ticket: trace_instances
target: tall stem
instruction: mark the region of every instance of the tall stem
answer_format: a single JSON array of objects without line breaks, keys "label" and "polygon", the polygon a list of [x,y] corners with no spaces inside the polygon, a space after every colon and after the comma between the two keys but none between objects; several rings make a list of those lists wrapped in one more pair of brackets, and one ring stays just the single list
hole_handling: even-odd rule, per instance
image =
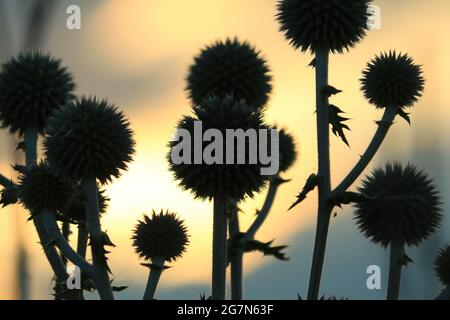
[{"label": "tall stem", "polygon": [[88,237],[88,232],[85,223],[78,225],[77,249],[77,252],[81,257],[86,258],[87,247]]},{"label": "tall stem", "polygon": [[101,299],[104,300],[113,300],[114,298],[106,264],[105,261],[104,253],[98,250],[103,247],[104,243],[94,243],[102,238],[102,233],[99,214],[98,203],[98,193],[96,179],[93,177],[90,178],[84,178],[82,181],[82,186],[86,201],[86,209],[88,229],[91,241],[91,247],[94,269],[94,280]]},{"label": "tall stem", "polygon": [[391,244],[390,253],[390,263],[389,278],[387,296],[387,300],[399,300],[401,278],[401,274],[403,266],[402,261],[405,254],[405,246],[403,242],[397,240],[393,240]]},{"label": "tall stem", "polygon": [[161,276],[163,271],[164,271],[164,259],[160,258],[156,258],[152,260],[152,266],[150,267],[150,271],[147,284],[144,295],[143,300],[154,300],[155,293]]},{"label": "tall stem", "polygon": [[318,215],[315,244],[309,284],[308,299],[313,300],[317,300],[319,295],[321,278],[325,255],[331,209],[327,201],[328,196],[331,191],[330,166],[330,158],[329,143],[330,139],[329,128],[329,105],[328,96],[323,93],[323,89],[328,85],[328,76],[329,54],[328,49],[323,48],[316,50],[316,97],[317,119],[318,151],[318,172],[319,182],[318,186],[319,194]]},{"label": "tall stem", "polygon": [[[231,299],[235,301],[239,301],[243,299],[243,259],[244,253],[240,249],[231,260],[231,266],[230,264],[231,272]],[[230,240],[238,236],[240,232],[240,228],[237,204],[234,201],[231,215],[229,221],[229,234]]]},{"label": "tall stem", "polygon": [[225,300],[227,255],[227,213],[226,215],[227,199],[224,197],[214,197],[214,211],[213,234],[213,240],[212,283],[212,300]]},{"label": "tall stem", "polygon": [[[66,269],[60,256],[54,247],[49,245],[51,240],[46,230],[42,216],[40,214],[32,213],[33,217],[33,222],[39,238],[40,243],[44,250],[47,259],[56,277],[58,283],[62,283],[66,281],[68,277]],[[36,163],[37,157],[37,143],[38,135],[37,130],[30,128],[25,131],[24,137],[25,141],[25,162],[27,167],[31,167]]]}]

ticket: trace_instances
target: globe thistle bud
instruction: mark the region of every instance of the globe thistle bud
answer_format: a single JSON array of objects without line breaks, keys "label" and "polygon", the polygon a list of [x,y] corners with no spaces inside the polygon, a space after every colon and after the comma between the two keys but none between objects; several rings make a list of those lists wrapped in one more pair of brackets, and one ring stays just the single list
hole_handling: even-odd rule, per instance
[{"label": "globe thistle bud", "polygon": [[[62,208],[59,212],[65,220],[71,223],[76,224],[83,224],[86,218],[85,209],[86,202],[85,201],[83,192],[80,184],[76,184],[74,188],[70,197]],[[110,199],[110,198],[105,195],[105,190],[100,188],[100,185],[98,188],[98,201],[99,211],[100,217],[106,213]]]},{"label": "globe thistle bud", "polygon": [[447,287],[450,287],[450,245],[447,245],[440,251],[436,259],[435,266],[436,273],[443,285]]},{"label": "globe thistle bud", "polygon": [[364,38],[368,27],[368,20],[369,16],[368,9],[371,0],[281,0],[278,4],[278,11],[277,18],[281,26],[280,29],[294,47],[303,51],[310,51],[314,52],[320,48],[327,49],[332,52],[338,52],[340,53],[353,47]]},{"label": "globe thistle bud", "polygon": [[183,221],[177,218],[176,214],[162,211],[158,214],[154,210],[151,217],[145,215],[143,220],[138,222],[134,230],[132,238],[135,249],[139,256],[144,259],[150,261],[157,258],[162,259],[168,262],[172,262],[180,258],[184,253],[189,242],[187,230]]},{"label": "globe thistle bud", "polygon": [[120,175],[120,170],[127,170],[127,165],[132,159],[135,144],[129,122],[121,111],[104,100],[100,101],[95,98],[83,98],[58,110],[49,120],[44,146],[47,159],[57,174],[77,181],[83,178],[95,177],[103,184]]},{"label": "globe thistle bud", "polygon": [[225,42],[219,41],[203,50],[195,59],[195,63],[190,67],[187,79],[187,90],[192,101],[196,105],[201,104],[203,99],[207,98],[210,95],[215,95],[222,98],[226,95],[232,94],[238,99],[245,99],[250,107],[259,108],[266,104],[272,89],[270,71],[266,61],[261,57],[259,52],[247,42],[242,43],[236,39],[232,40],[228,39]]},{"label": "globe thistle bud", "polygon": [[25,130],[30,128],[42,133],[47,123],[48,118],[53,112],[73,99],[73,91],[75,87],[72,75],[67,72],[66,68],[61,67],[61,62],[41,53],[23,53],[4,64],[0,73],[0,119],[3,127],[9,127],[11,133],[18,133],[23,134]]},{"label": "globe thistle bud", "polygon": [[[249,160],[250,152],[256,152],[251,149],[247,140],[245,144],[246,164],[238,164],[236,153],[234,164],[227,164],[226,159],[221,159],[221,163],[208,164],[204,161],[200,164],[195,164],[195,148],[193,139],[191,139],[192,148],[189,163],[175,164],[172,159],[173,148],[179,143],[175,141],[170,143],[169,162],[170,168],[182,188],[193,192],[195,198],[210,199],[217,197],[225,197],[240,200],[247,196],[253,196],[254,192],[259,192],[266,184],[268,177],[261,175],[261,163],[251,164]],[[243,100],[235,100],[232,95],[221,98],[211,96],[203,101],[202,105],[193,108],[194,116],[186,116],[179,122],[178,129],[183,129],[189,132],[191,137],[195,137],[195,122],[200,121],[202,125],[202,136],[209,129],[219,130],[223,138],[223,152],[224,158],[227,153],[226,133],[227,129],[237,130],[241,129],[245,132],[250,129],[256,130],[267,129],[262,117],[261,110],[248,107],[247,103]],[[201,152],[204,153],[209,144],[203,141]],[[237,150],[237,141],[234,140],[234,150]]]},{"label": "globe thistle bud", "polygon": [[38,214],[45,209],[56,211],[64,206],[72,193],[72,189],[70,183],[54,174],[50,169],[48,163],[42,162],[38,164],[23,170],[19,177],[18,194],[20,200],[27,210],[28,210],[33,214]]},{"label": "globe thistle bud", "polygon": [[386,247],[394,240],[402,242],[410,246],[416,246],[433,234],[440,225],[442,219],[440,197],[432,181],[423,171],[419,171],[416,167],[410,164],[404,167],[400,163],[386,165],[385,169],[375,169],[371,176],[366,177],[359,189],[363,199],[356,206],[355,219],[361,231],[376,244],[380,244]]},{"label": "globe thistle bud", "polygon": [[363,72],[363,77],[361,80],[361,88],[366,99],[372,104],[381,109],[386,108],[401,108],[412,107],[422,95],[424,89],[425,81],[422,75],[422,70],[421,66],[414,64],[414,60],[406,54],[397,54],[394,50],[387,53],[383,53],[372,60]]},{"label": "globe thistle bud", "polygon": [[279,171],[284,172],[291,168],[291,166],[296,162],[297,156],[296,144],[292,135],[288,133],[285,129],[277,129],[279,133],[279,145],[280,163],[280,167]]}]

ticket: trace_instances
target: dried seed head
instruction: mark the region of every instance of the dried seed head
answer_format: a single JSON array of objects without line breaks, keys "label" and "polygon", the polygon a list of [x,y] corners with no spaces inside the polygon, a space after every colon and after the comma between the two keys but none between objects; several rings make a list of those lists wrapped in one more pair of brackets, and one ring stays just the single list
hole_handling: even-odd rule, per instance
[{"label": "dried seed head", "polygon": [[380,244],[386,247],[394,240],[402,241],[407,245],[412,245],[416,246],[433,234],[440,225],[442,219],[440,197],[432,181],[426,174],[410,164],[405,167],[397,163],[388,165],[383,169],[377,169],[369,176],[365,178],[359,190],[363,197],[362,201],[356,205],[355,219],[362,233],[376,244]]},{"label": "dried seed head", "polygon": [[131,162],[135,144],[129,122],[121,111],[104,100],[100,101],[95,98],[83,98],[60,109],[50,118],[44,143],[46,156],[48,161],[58,175],[78,180],[88,177],[95,177],[103,184],[109,181],[114,177],[119,177],[121,170],[126,170],[129,162]]},{"label": "dried seed head", "polygon": [[9,127],[11,133],[16,133],[23,134],[26,129],[34,129],[42,133],[47,124],[48,117],[56,110],[73,99],[73,91],[75,87],[72,75],[67,72],[66,68],[61,67],[61,62],[41,53],[23,53],[12,59],[4,64],[0,73],[0,119],[3,127]]},{"label": "dried seed head", "polygon": [[369,16],[368,9],[371,0],[280,0],[278,3],[278,11],[277,18],[281,26],[280,29],[294,47],[303,51],[309,51],[314,52],[320,48],[325,48],[332,52],[338,52],[340,53],[353,47],[364,38],[368,27],[368,20]]},{"label": "dried seed head", "polygon": [[157,258],[161,258],[168,262],[172,262],[180,258],[184,253],[189,242],[187,230],[183,221],[177,218],[176,214],[162,211],[158,214],[154,210],[151,217],[145,215],[143,220],[138,222],[134,230],[132,238],[134,247],[139,256],[149,261]]},{"label": "dried seed head", "polygon": [[195,63],[190,67],[187,79],[187,90],[192,101],[196,105],[201,104],[203,99],[207,98],[210,95],[215,95],[221,98],[232,93],[237,99],[245,99],[249,106],[257,108],[264,106],[267,102],[272,89],[270,71],[266,61],[261,57],[259,52],[247,42],[242,43],[236,39],[232,40],[228,39],[225,42],[219,41],[210,46],[206,47],[195,59]]},{"label": "dried seed head", "polygon": [[288,133],[285,129],[279,129],[275,128],[279,133],[279,143],[280,165],[280,172],[284,172],[291,168],[297,159],[297,155],[296,144],[294,139],[292,135]]},{"label": "dried seed head", "polygon": [[450,287],[450,245],[447,245],[440,251],[435,263],[435,267],[436,273],[443,285],[447,287]]}]

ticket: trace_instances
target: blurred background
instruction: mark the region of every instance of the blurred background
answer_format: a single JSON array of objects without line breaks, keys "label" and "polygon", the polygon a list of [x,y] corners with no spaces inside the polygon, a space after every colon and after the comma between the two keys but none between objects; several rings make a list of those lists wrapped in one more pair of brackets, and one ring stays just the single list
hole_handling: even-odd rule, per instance
[{"label": "blurred background", "polygon": [[[167,145],[181,116],[189,113],[190,104],[184,91],[187,69],[200,49],[216,40],[236,36],[255,45],[269,62],[274,80],[274,89],[268,106],[267,120],[287,128],[296,138],[300,153],[299,162],[283,177],[293,180],[281,188],[270,217],[257,236],[258,240],[276,240],[276,244],[288,244],[289,262],[280,262],[255,254],[247,255],[245,261],[245,299],[297,299],[297,294],[306,295],[313,246],[317,199],[314,194],[292,212],[286,211],[309,175],[317,170],[314,100],[314,71],[307,66],[312,56],[295,51],[284,39],[275,20],[276,0],[132,0],[0,0],[0,62],[28,47],[38,47],[61,59],[75,76],[78,94],[103,96],[121,107],[131,120],[137,143],[137,154],[130,169],[106,188],[112,201],[102,224],[117,246],[109,256],[116,285],[129,285],[129,289],[117,295],[122,299],[140,299],[147,279],[147,269],[143,268],[131,245],[131,232],[137,220],[153,209],[170,208],[185,219],[191,234],[191,244],[185,257],[164,273],[157,295],[161,299],[199,299],[200,293],[209,291],[212,232],[212,203],[195,201],[189,193],[181,191],[173,180],[166,161]],[[380,165],[389,160],[415,163],[433,175],[442,193],[445,206],[445,222],[440,232],[418,249],[408,249],[408,253],[416,262],[405,271],[401,297],[410,299],[433,298],[441,289],[432,269],[434,259],[440,247],[450,240],[450,189],[449,100],[450,72],[448,31],[450,27],[450,2],[439,0],[418,0],[400,1],[376,0],[382,12],[382,29],[369,32],[362,43],[346,54],[331,56],[330,83],[345,91],[332,100],[352,117],[349,149],[338,138],[332,137],[332,180],[336,185],[352,167],[372,137],[381,114],[365,101],[359,87],[360,72],[375,54],[391,49],[409,53],[423,68],[427,83],[425,95],[412,111],[412,127],[402,120],[396,123],[372,166]],[[322,287],[323,294],[354,299],[384,299],[386,289],[388,253],[362,237],[353,223],[351,207],[337,213],[332,221]],[[0,299],[51,299],[52,276],[31,223],[26,223],[27,215],[19,206],[0,209]],[[0,133],[0,172],[15,180],[10,165],[23,160],[15,150],[16,139],[3,129]],[[382,290],[368,291],[366,268],[377,264],[382,270]],[[81,8],[82,30],[68,30],[66,8],[74,4]],[[242,225],[248,225],[264,199],[264,194],[243,204]]]}]

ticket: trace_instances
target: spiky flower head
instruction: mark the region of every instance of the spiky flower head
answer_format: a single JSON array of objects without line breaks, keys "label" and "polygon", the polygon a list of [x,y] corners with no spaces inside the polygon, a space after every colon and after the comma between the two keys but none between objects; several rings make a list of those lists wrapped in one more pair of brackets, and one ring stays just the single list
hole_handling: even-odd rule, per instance
[{"label": "spiky flower head", "polygon": [[362,233],[376,244],[380,244],[386,247],[393,241],[399,241],[411,246],[416,246],[433,234],[440,225],[442,219],[440,197],[432,181],[427,174],[410,164],[403,166],[398,163],[386,165],[384,169],[380,168],[373,171],[372,175],[365,178],[362,185],[359,189],[363,199],[356,206],[355,219]]},{"label": "spiky flower head", "polygon": [[158,215],[154,210],[151,217],[145,215],[143,220],[138,222],[134,230],[132,238],[135,249],[141,258],[150,261],[156,258],[163,259],[168,262],[172,262],[180,258],[186,250],[189,240],[188,233],[183,221],[178,218],[176,214],[161,211]]},{"label": "spiky flower head", "polygon": [[309,51],[314,52],[321,48],[340,53],[353,47],[363,39],[368,29],[368,20],[369,16],[368,9],[371,0],[280,0],[278,3],[278,11],[277,18],[281,26],[280,29],[294,47],[303,51]]},{"label": "spiky flower head", "polygon": [[19,178],[18,193],[19,198],[25,208],[33,214],[39,214],[45,209],[55,212],[64,206],[72,192],[71,184],[66,180],[54,174],[51,170],[48,164],[44,162],[41,162],[28,168],[22,168]]},{"label": "spiky flower head", "polygon": [[422,67],[414,63],[413,59],[406,54],[398,53],[394,51],[389,51],[389,53],[383,53],[371,60],[363,72],[363,77],[361,80],[361,88],[366,99],[372,104],[381,109],[388,108],[402,108],[412,107],[422,95],[424,90],[425,81],[422,75]]},{"label": "spiky flower head", "polygon": [[267,102],[272,89],[270,71],[266,61],[261,56],[257,50],[247,42],[241,42],[237,39],[227,39],[225,42],[219,41],[210,46],[206,47],[195,59],[194,64],[190,66],[189,73],[187,79],[187,90],[192,101],[196,105],[201,104],[203,99],[207,98],[210,95],[215,95],[221,98],[232,93],[237,99],[245,99],[249,106],[257,108],[264,106]]},{"label": "spiky flower head", "polygon": [[284,172],[291,168],[291,166],[296,162],[297,156],[296,144],[293,136],[287,132],[285,128],[279,129],[275,128],[279,134],[279,141],[280,167],[279,171]]},{"label": "spiky flower head", "polygon": [[58,175],[70,178],[78,181],[83,178],[95,177],[103,184],[109,181],[114,177],[119,177],[121,170],[126,170],[129,162],[131,162],[135,144],[129,122],[121,111],[105,100],[84,97],[56,111],[49,121],[44,144],[46,156],[48,161]]},{"label": "spiky flower head", "polygon": [[[85,209],[86,201],[80,184],[78,182],[73,188],[72,194],[64,205],[59,212],[64,220],[74,224],[81,224],[85,223],[86,218]],[[98,186],[98,200],[99,212],[100,216],[104,215],[106,212],[109,204],[110,198],[105,195],[105,190]]]},{"label": "spiky flower head", "polygon": [[48,118],[53,112],[73,99],[73,91],[75,87],[72,75],[62,66],[60,60],[56,60],[46,54],[31,52],[27,52],[19,55],[4,64],[0,73],[0,119],[3,127],[9,127],[11,133],[18,133],[23,134],[26,129],[34,129],[42,134],[47,122]]},{"label": "spiky flower head", "polygon": [[435,266],[436,273],[438,276],[443,285],[447,287],[450,287],[450,245],[448,245],[441,249],[436,259]]},{"label": "spiky flower head", "polygon": [[[226,197],[238,200],[242,200],[245,196],[253,196],[254,192],[259,192],[264,186],[268,177],[261,175],[261,165],[259,160],[256,164],[250,164],[250,151],[259,158],[259,139],[257,135],[258,143],[250,147],[248,138],[245,142],[245,164],[238,164],[237,153],[237,139],[233,139],[234,147],[234,164],[226,160],[227,150],[227,129],[247,131],[255,129],[257,134],[260,129],[266,129],[261,110],[249,107],[244,100],[235,100],[233,96],[228,96],[221,98],[210,96],[199,106],[193,108],[194,115],[185,117],[178,123],[178,129],[190,133],[191,155],[183,155],[183,159],[188,158],[180,164],[173,161],[173,153],[179,153],[178,147],[182,144],[186,145],[186,140],[170,142],[169,162],[170,168],[182,188],[191,191],[196,198],[209,199],[216,197]],[[195,151],[194,139],[198,135],[194,132],[196,124],[201,123],[201,132],[202,136],[210,129],[214,129],[220,132],[223,142],[222,146],[223,150],[221,158],[209,165],[206,161],[201,161],[201,164],[195,164],[195,153],[198,152],[198,156],[202,157],[208,150],[211,143],[201,142],[201,150]],[[211,154],[216,153],[209,150]]]}]

